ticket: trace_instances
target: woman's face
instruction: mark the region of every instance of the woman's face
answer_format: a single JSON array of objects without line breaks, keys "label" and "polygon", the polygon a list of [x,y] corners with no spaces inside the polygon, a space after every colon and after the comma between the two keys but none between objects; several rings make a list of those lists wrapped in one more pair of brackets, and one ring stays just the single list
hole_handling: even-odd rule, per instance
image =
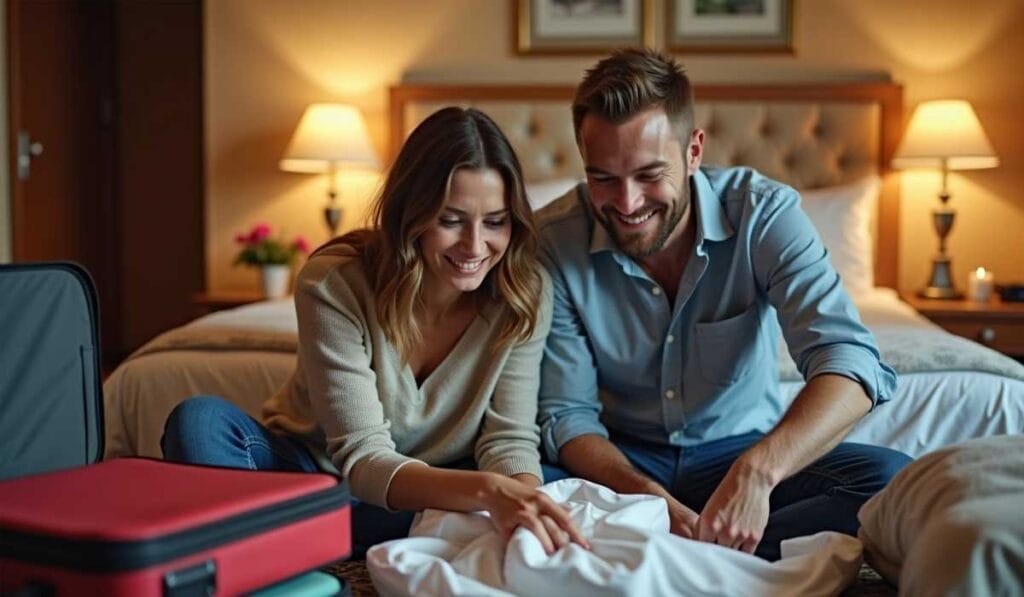
[{"label": "woman's face", "polygon": [[426,291],[446,295],[474,291],[480,287],[489,271],[499,263],[510,243],[512,229],[511,216],[505,197],[504,183],[499,173],[493,169],[477,169],[461,168],[454,173],[448,198],[438,217],[419,239],[420,248],[426,267]]}]

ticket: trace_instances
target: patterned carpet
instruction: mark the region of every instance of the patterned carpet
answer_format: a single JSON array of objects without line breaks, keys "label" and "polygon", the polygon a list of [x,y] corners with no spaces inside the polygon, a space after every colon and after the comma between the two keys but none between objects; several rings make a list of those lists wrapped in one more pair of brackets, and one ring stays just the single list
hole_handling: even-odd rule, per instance
[{"label": "patterned carpet", "polygon": [[[350,561],[334,565],[325,571],[340,578],[351,588],[351,596],[356,597],[376,597],[378,594],[373,585],[364,561]],[[897,593],[896,589],[884,581],[875,571],[865,564],[861,567],[857,580],[840,595],[844,597],[894,597]]]},{"label": "patterned carpet", "polygon": [[866,564],[862,564],[857,580],[840,595],[843,597],[895,597],[897,594],[897,589],[886,581],[873,569]]},{"label": "patterned carpet", "polygon": [[376,597],[378,594],[373,585],[367,568],[364,561],[348,561],[339,563],[325,569],[326,572],[340,578],[350,588],[352,597]]}]

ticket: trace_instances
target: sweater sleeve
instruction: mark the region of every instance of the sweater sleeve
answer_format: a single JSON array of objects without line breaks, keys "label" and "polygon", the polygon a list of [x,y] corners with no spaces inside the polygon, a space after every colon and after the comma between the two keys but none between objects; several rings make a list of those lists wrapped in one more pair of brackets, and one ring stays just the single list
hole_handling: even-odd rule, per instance
[{"label": "sweater sleeve", "polygon": [[499,376],[492,396],[485,413],[480,434],[475,447],[475,457],[480,469],[508,476],[523,473],[533,474],[543,482],[539,458],[539,428],[536,423],[540,365],[545,341],[551,324],[552,289],[546,272],[540,271],[542,286],[538,318],[533,333],[529,339],[513,346]]},{"label": "sweater sleeve", "polygon": [[353,495],[364,502],[387,508],[387,494],[392,479],[399,468],[417,460],[398,453],[378,395],[376,379],[366,345],[368,332],[359,299],[335,266],[319,271],[312,259],[297,280],[295,298],[298,323],[299,351],[303,363],[310,402],[315,418],[325,434],[327,455],[350,485]]}]

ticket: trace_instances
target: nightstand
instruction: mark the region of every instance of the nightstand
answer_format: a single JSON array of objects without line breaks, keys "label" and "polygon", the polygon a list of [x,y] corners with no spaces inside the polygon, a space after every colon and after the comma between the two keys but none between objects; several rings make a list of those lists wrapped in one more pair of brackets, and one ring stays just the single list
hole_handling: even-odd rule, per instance
[{"label": "nightstand", "polygon": [[260,301],[265,300],[261,293],[256,292],[234,291],[219,291],[215,292],[205,292],[193,294],[191,300],[192,303],[197,306],[200,315],[207,314],[216,311],[233,308],[244,305]]},{"label": "nightstand", "polygon": [[923,315],[951,333],[976,341],[1005,354],[1018,359],[1024,358],[1024,303],[1003,302],[997,296],[985,304],[966,300],[945,300],[925,299],[914,296],[902,298]]}]

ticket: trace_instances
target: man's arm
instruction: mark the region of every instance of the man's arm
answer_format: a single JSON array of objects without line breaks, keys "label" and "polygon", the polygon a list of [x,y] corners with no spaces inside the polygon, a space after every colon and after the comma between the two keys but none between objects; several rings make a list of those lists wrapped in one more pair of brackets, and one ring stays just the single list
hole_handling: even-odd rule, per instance
[{"label": "man's arm", "polygon": [[840,443],[853,426],[871,408],[871,401],[859,383],[839,375],[825,374],[812,379],[799,394],[779,424],[769,433],[736,460],[700,514],[697,537],[701,540],[715,543],[752,553],[760,541],[769,516],[769,495],[778,484],[824,455]]},{"label": "man's arm", "polygon": [[549,459],[557,462],[575,475],[604,485],[622,493],[640,493],[657,495],[667,499],[673,533],[689,538],[696,537],[696,513],[681,504],[656,482],[636,470],[618,448],[607,439],[607,432],[599,418],[601,407],[598,397],[597,370],[585,327],[571,299],[568,286],[560,271],[560,260],[549,253],[551,247],[542,244],[541,259],[550,273],[553,289],[552,321],[541,369],[541,383],[539,395],[539,420],[542,431],[542,441]]},{"label": "man's arm", "polygon": [[[607,436],[607,431],[600,420],[601,405],[598,396],[598,377],[595,359],[582,318],[573,300],[570,285],[562,271],[563,267],[574,273],[588,265],[582,261],[587,256],[558,257],[557,239],[565,236],[549,230],[547,225],[541,224],[540,261],[548,271],[552,286],[552,309],[550,329],[546,339],[540,372],[540,386],[538,396],[538,421],[540,425],[542,446],[549,461],[556,462],[561,461],[560,452],[562,447],[575,438],[585,435]],[[539,219],[543,223],[546,211],[559,208],[564,198],[545,209]]]},{"label": "man's arm", "polygon": [[811,222],[799,207],[799,194],[784,186],[760,203],[763,210],[750,238],[754,273],[759,287],[763,289],[777,312],[789,352],[808,382],[776,428],[737,459],[705,506],[698,526],[698,538],[752,552],[760,540],[767,522],[770,493],[780,482],[832,450],[876,401],[886,401],[895,388],[895,373],[881,363],[872,335],[863,325]]},{"label": "man's arm", "polygon": [[624,454],[610,441],[601,435],[588,434],[576,437],[564,445],[559,452],[559,460],[571,473],[606,486],[619,493],[632,494],[648,494],[662,497],[667,500],[671,524],[671,530],[674,534],[688,538],[696,538],[697,514],[679,502],[662,486],[633,467]]}]

